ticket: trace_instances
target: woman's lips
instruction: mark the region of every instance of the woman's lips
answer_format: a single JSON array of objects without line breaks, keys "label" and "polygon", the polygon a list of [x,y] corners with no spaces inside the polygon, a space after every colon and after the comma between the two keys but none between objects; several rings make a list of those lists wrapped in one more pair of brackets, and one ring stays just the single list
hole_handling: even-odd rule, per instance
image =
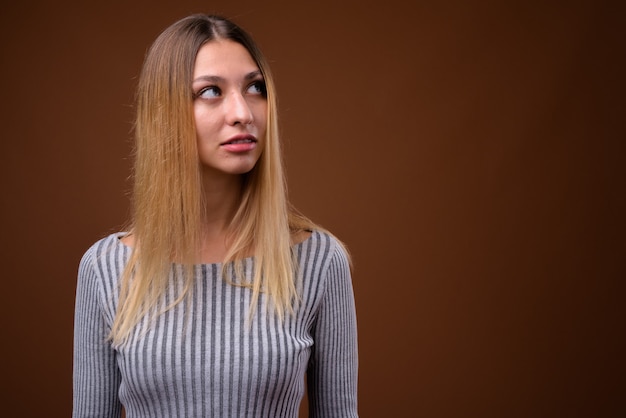
[{"label": "woman's lips", "polygon": [[256,148],[257,144],[257,141],[255,137],[251,135],[239,135],[229,139],[229,140],[222,143],[221,146],[224,149],[230,152],[240,153],[250,151]]}]

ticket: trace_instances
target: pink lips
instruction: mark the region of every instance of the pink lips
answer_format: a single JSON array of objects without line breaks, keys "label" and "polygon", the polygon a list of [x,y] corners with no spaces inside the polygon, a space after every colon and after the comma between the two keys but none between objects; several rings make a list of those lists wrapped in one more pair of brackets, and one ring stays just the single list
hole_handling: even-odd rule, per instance
[{"label": "pink lips", "polygon": [[222,148],[228,151],[238,153],[250,151],[256,148],[257,144],[257,141],[255,137],[251,135],[237,135],[224,142],[220,144]]}]

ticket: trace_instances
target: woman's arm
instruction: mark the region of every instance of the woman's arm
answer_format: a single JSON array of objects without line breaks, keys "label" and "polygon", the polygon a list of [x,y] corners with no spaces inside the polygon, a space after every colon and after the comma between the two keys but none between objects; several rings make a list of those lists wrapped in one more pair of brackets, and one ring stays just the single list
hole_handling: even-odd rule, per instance
[{"label": "woman's arm", "polygon": [[309,416],[317,418],[321,417],[330,418],[357,417],[357,373],[358,365],[356,316],[354,298],[348,259],[342,248],[337,246],[326,273],[324,295],[319,308],[314,330],[314,345],[307,374],[308,380]]},{"label": "woman's arm", "polygon": [[119,418],[121,414],[121,405],[118,398],[118,392],[120,381],[120,374],[116,364],[115,353],[107,339],[109,329],[103,316],[98,278],[93,262],[94,256],[94,246],[84,256],[80,263],[76,295],[74,334],[73,405],[73,418],[96,417]]}]

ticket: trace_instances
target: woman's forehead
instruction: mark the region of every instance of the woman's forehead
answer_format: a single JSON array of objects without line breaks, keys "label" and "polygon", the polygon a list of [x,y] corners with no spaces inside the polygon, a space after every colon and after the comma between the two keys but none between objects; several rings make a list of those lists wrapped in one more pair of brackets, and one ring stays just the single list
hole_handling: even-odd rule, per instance
[{"label": "woman's forehead", "polygon": [[242,44],[229,40],[220,39],[207,42],[198,50],[194,67],[194,79],[204,76],[215,76],[222,77],[238,75],[242,77],[254,71],[259,71],[258,66],[248,51]]}]

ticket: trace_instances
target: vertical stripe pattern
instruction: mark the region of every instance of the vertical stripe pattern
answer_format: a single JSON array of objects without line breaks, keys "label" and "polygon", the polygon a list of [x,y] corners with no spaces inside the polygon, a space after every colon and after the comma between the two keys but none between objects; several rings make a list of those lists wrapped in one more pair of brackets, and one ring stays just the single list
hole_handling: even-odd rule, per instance
[{"label": "vertical stripe pattern", "polygon": [[[294,314],[281,321],[267,308],[268,300],[261,294],[257,311],[250,324],[247,316],[251,295],[250,289],[231,285],[220,278],[220,264],[204,264],[195,266],[196,278],[191,296],[152,322],[144,319],[136,328],[125,345],[113,348],[107,340],[118,301],[118,281],[131,251],[118,239],[124,234],[113,234],[95,243],[85,254],[80,262],[76,298],[74,354],[74,402],[73,417],[121,417],[122,404],[128,418],[207,417],[297,417],[304,390],[304,374],[308,377],[309,417],[357,417],[357,342],[355,308],[348,260],[342,248],[330,235],[315,231],[308,239],[294,247],[299,262],[298,289],[301,299]],[[173,266],[170,286],[165,302],[171,302],[182,289],[180,266]],[[253,274],[254,258],[244,259],[244,272],[250,278]]]}]

